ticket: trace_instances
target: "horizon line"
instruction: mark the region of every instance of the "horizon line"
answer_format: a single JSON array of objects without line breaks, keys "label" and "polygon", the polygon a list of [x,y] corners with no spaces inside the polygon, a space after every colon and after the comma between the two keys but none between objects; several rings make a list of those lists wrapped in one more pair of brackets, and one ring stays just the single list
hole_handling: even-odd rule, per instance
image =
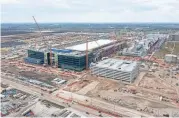
[{"label": "horizon line", "polygon": [[[57,23],[72,24],[161,24],[159,23],[166,24],[179,24],[179,22],[164,22],[160,21],[162,22],[37,22],[41,24],[41,23],[45,23],[43,24],[48,23]],[[21,24],[25,23],[34,24],[34,22],[1,22],[1,24]]]}]

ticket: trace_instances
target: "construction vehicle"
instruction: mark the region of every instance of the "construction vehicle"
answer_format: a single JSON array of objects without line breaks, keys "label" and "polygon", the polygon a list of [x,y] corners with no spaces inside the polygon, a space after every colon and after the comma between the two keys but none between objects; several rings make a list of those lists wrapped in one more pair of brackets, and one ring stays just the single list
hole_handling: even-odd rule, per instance
[{"label": "construction vehicle", "polygon": [[169,98],[162,96],[160,96],[160,101],[170,102],[168,101],[170,101]]}]

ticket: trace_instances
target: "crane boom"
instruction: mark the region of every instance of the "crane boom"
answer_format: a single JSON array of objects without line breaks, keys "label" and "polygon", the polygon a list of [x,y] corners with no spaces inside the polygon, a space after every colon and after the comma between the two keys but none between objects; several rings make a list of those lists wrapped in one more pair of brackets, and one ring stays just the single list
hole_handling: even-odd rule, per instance
[{"label": "crane boom", "polygon": [[32,16],[34,20],[34,22],[35,22],[37,26],[39,31],[40,31],[40,35],[41,35],[43,39],[45,39],[43,35],[42,34],[41,30],[34,16]]},{"label": "crane boom", "polygon": [[[37,27],[40,33],[41,37],[45,40],[45,38],[42,34],[42,33],[41,29],[36,20],[34,16],[32,16]],[[48,49],[50,49],[50,63],[52,66],[52,52],[50,47],[52,46],[48,46],[50,45],[45,43]],[[35,41],[36,46],[37,45],[36,39]],[[37,48],[38,47],[36,47],[36,48]]]}]

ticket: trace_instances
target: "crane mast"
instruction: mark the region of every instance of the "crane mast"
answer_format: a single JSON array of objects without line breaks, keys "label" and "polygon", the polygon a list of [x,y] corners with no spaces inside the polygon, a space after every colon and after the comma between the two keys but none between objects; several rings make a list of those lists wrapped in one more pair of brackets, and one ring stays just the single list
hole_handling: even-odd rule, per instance
[{"label": "crane mast", "polygon": [[[42,32],[39,25],[38,24],[34,16],[32,16],[35,23],[40,33],[41,37],[45,40],[45,38],[42,34]],[[52,65],[52,55],[51,46],[48,45],[50,44],[46,44],[48,49],[50,50],[50,65]],[[37,41],[35,39],[35,43],[37,49]]]}]

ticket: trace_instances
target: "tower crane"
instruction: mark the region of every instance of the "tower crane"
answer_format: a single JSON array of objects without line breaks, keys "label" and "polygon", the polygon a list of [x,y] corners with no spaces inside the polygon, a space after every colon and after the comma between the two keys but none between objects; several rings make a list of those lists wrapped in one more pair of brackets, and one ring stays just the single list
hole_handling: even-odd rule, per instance
[{"label": "tower crane", "polygon": [[[32,16],[37,27],[40,33],[41,37],[45,40],[45,38],[42,34],[42,33],[41,29],[36,20],[34,16]],[[46,44],[45,42],[45,44],[50,51],[50,65],[52,65],[52,54],[51,45],[50,44]],[[35,43],[37,49],[37,41],[35,39]]]}]

